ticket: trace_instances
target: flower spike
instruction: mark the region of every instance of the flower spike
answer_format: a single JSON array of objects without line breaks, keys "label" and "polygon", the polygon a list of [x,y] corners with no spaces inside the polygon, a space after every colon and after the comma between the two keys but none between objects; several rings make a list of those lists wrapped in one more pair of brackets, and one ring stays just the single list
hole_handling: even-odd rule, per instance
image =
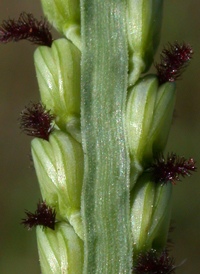
[{"label": "flower spike", "polygon": [[53,230],[55,229],[55,220],[56,214],[55,210],[54,210],[43,201],[41,203],[40,200],[37,206],[37,209],[34,214],[26,210],[25,213],[27,216],[27,218],[23,219],[22,220],[21,224],[25,226],[23,227],[27,227],[28,225],[28,230],[29,230],[33,227],[35,227],[39,225],[44,227],[45,228],[47,227]]},{"label": "flower spike", "polygon": [[170,257],[167,251],[163,250],[160,255],[156,250],[152,249],[149,251],[147,251],[143,253],[141,253],[137,256],[135,261],[135,265],[133,268],[133,273],[138,274],[174,274],[175,272],[176,267],[174,265],[175,262],[173,257]]},{"label": "flower spike", "polygon": [[53,121],[55,117],[54,115],[50,114],[50,110],[46,110],[46,107],[41,103],[35,103],[31,102],[28,106],[26,106],[24,110],[21,112],[20,117],[20,127],[24,133],[30,136],[32,136],[48,140],[49,138],[50,133],[52,132],[54,128],[52,124]]},{"label": "flower spike", "polygon": [[46,18],[42,19],[39,21],[36,19],[34,17],[31,13],[27,13],[23,12],[24,13],[21,13],[18,20],[13,19],[5,20],[4,20],[0,26],[0,42],[2,43],[6,43],[11,41],[16,42],[20,41],[21,40],[27,40],[33,43],[34,44],[41,45],[45,45],[49,47],[51,47],[53,40],[50,30],[50,26]]},{"label": "flower spike", "polygon": [[179,175],[180,177],[181,175],[184,179],[185,176],[190,176],[192,171],[196,171],[196,169],[195,162],[193,158],[190,158],[187,162],[184,157],[180,157],[173,153],[170,154],[172,155],[168,154],[166,161],[162,153],[155,156],[155,163],[151,164],[150,169],[157,183],[160,182],[163,184],[168,184],[166,183],[170,181],[174,184],[175,184],[175,180],[180,181]]},{"label": "flower spike", "polygon": [[172,82],[176,80],[179,80],[186,67],[188,66],[189,62],[191,59],[193,54],[193,50],[191,46],[188,44],[184,43],[180,44],[176,41],[173,45],[169,43],[168,45],[169,46],[164,48],[160,56],[161,60],[161,64],[155,63],[154,63],[156,70],[157,68],[157,73],[160,85],[166,82]]}]

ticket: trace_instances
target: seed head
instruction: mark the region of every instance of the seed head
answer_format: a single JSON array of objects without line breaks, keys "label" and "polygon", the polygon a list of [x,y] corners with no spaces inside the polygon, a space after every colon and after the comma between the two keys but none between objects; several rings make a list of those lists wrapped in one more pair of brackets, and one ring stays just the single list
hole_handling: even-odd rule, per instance
[{"label": "seed head", "polygon": [[179,79],[182,74],[187,66],[188,66],[189,62],[191,59],[193,54],[193,50],[191,46],[184,43],[180,44],[176,41],[173,45],[169,43],[168,43],[167,47],[164,48],[160,56],[161,61],[160,64],[156,63],[154,63],[156,70],[157,68],[157,73],[160,85],[161,84],[167,82],[172,82]]},{"label": "seed head", "polygon": [[55,117],[54,115],[50,114],[50,110],[46,110],[46,108],[41,102],[37,103],[29,102],[31,103],[27,106],[25,108],[21,113],[20,116],[20,127],[24,133],[30,136],[32,136],[48,140],[49,138],[50,133],[52,132],[54,128],[52,124],[53,121]]},{"label": "seed head", "polygon": [[191,158],[187,161],[184,157],[178,157],[175,153],[168,154],[167,159],[164,158],[163,154],[159,154],[153,159],[155,159],[155,163],[151,164],[150,169],[157,183],[160,182],[165,185],[168,181],[170,181],[174,184],[175,184],[175,180],[180,181],[179,175],[180,176],[184,177],[186,176],[190,176],[192,171],[196,171],[196,169],[195,162],[193,158]]},{"label": "seed head", "polygon": [[41,203],[40,200],[37,206],[37,209],[34,214],[26,210],[25,213],[27,216],[27,218],[23,219],[22,220],[21,224],[25,226],[23,227],[27,227],[28,225],[28,230],[29,230],[33,227],[35,227],[39,225],[41,226],[50,228],[54,230],[55,228],[55,219],[56,215],[55,210],[54,210],[43,201]]},{"label": "seed head", "polygon": [[2,43],[6,43],[11,41],[16,42],[17,42],[24,39],[38,45],[45,45],[51,47],[53,40],[50,30],[50,26],[46,18],[43,19],[43,18],[39,21],[36,19],[34,17],[31,13],[27,13],[23,12],[24,13],[21,13],[18,20],[12,19],[4,20],[0,26],[0,42]]},{"label": "seed head", "polygon": [[175,272],[176,267],[174,266],[175,260],[174,262],[174,258],[169,256],[167,251],[165,250],[164,250],[160,253],[153,249],[150,250],[139,254],[136,259],[135,262],[133,269],[133,273],[136,274],[174,274]]}]

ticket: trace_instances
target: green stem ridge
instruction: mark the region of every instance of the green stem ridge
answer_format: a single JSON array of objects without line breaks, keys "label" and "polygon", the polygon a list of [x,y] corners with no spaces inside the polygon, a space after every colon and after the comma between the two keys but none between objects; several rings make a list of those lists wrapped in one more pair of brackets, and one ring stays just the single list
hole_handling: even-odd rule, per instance
[{"label": "green stem ridge", "polygon": [[127,89],[127,78],[128,58],[126,28],[125,17],[126,19],[126,0],[120,0],[112,1],[92,0],[81,0],[82,20],[82,61],[81,65],[82,75],[82,88],[81,92],[82,98],[81,115],[81,119],[85,169],[82,198],[82,213],[85,236],[85,260],[83,273],[87,274],[102,273],[106,274],[121,273],[130,273],[132,252],[131,245],[130,216],[129,193],[129,167],[130,165],[125,133],[125,105]]}]

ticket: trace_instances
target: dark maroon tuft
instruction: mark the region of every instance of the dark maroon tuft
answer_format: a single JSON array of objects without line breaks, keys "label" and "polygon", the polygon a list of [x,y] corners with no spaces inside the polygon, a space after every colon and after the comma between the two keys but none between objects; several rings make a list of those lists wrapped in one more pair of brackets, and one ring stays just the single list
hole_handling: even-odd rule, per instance
[{"label": "dark maroon tuft", "polygon": [[176,80],[180,79],[181,74],[183,73],[185,69],[188,65],[192,57],[193,51],[192,47],[188,44],[188,45],[183,42],[183,44],[180,44],[176,41],[173,45],[169,43],[167,47],[163,49],[163,50],[160,56],[161,62],[160,64],[156,63],[154,64],[157,70],[158,79],[160,84],[167,82],[172,82]]},{"label": "dark maroon tuft", "polygon": [[24,13],[21,13],[18,20],[13,19],[5,20],[2,23],[0,27],[0,42],[2,43],[6,43],[11,41],[16,42],[17,42],[24,39],[38,45],[45,45],[51,47],[53,40],[50,30],[50,26],[46,18],[42,19],[39,21],[36,19],[34,17],[31,13],[27,13],[23,12]]},{"label": "dark maroon tuft", "polygon": [[26,210],[25,213],[27,216],[27,218],[23,219],[21,224],[25,227],[29,226],[28,227],[29,231],[32,227],[40,226],[42,226],[45,228],[47,227],[53,230],[55,229],[55,219],[56,215],[55,210],[54,210],[43,201],[44,202],[39,202],[37,206],[37,209],[35,213],[32,213]]},{"label": "dark maroon tuft", "polygon": [[174,266],[175,260],[174,262],[174,258],[169,256],[167,251],[165,250],[160,253],[153,249],[149,250],[151,251],[147,251],[138,255],[134,263],[133,272],[135,274],[174,274],[175,272],[176,267]]},{"label": "dark maroon tuft", "polygon": [[174,184],[175,184],[175,180],[180,181],[179,175],[180,176],[184,177],[186,176],[190,176],[192,171],[196,171],[196,169],[195,162],[193,158],[190,158],[187,162],[184,157],[179,157],[175,154],[171,152],[171,156],[169,153],[166,160],[165,159],[163,155],[164,154],[160,154],[155,157],[155,163],[151,164],[150,169],[157,183],[159,182],[163,184],[165,184],[169,181],[170,181]]},{"label": "dark maroon tuft", "polygon": [[28,106],[26,106],[24,110],[21,112],[20,117],[20,127],[24,133],[30,136],[32,136],[48,140],[50,134],[53,130],[53,126],[52,124],[54,117],[55,119],[54,115],[50,114],[50,110],[46,110],[46,107],[41,103],[35,103],[31,102]]}]

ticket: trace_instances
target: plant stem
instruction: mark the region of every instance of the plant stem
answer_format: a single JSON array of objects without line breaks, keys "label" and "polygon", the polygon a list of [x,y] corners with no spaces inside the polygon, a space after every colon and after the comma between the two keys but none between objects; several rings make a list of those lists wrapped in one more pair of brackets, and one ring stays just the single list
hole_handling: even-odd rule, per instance
[{"label": "plant stem", "polygon": [[126,13],[126,1],[122,0],[111,1],[107,0],[88,1],[83,0],[81,4],[82,16],[82,105],[81,109],[83,148],[85,156],[85,170],[82,199],[82,213],[85,232],[85,263],[83,273],[87,274],[102,273],[130,273],[132,252],[131,246],[129,195],[129,159],[124,129],[125,121],[125,105],[127,89],[127,77],[128,59],[127,42],[125,21]]}]

